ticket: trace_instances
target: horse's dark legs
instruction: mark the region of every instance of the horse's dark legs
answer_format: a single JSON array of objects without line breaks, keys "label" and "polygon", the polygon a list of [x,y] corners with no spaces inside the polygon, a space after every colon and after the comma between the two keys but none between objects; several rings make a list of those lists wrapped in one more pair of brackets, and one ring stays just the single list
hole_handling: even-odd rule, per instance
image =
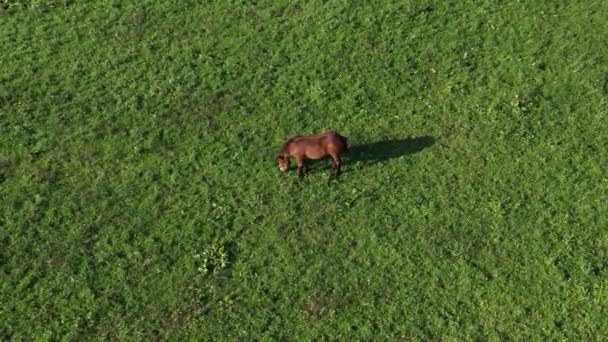
[{"label": "horse's dark legs", "polygon": [[304,165],[300,167],[298,167],[298,169],[299,177],[302,178],[304,177],[307,170],[306,171],[306,166]]},{"label": "horse's dark legs", "polygon": [[340,156],[338,155],[332,155],[332,166],[333,168],[336,172],[336,176],[339,176],[341,173],[341,166],[342,162]]},{"label": "horse's dark legs", "polygon": [[306,172],[306,166],[304,162],[304,158],[296,158],[297,163],[298,167],[298,173],[300,178],[303,178]]},{"label": "horse's dark legs", "polygon": [[337,159],[336,170],[336,176],[339,176],[341,173],[341,168],[342,162],[340,157],[338,155]]}]

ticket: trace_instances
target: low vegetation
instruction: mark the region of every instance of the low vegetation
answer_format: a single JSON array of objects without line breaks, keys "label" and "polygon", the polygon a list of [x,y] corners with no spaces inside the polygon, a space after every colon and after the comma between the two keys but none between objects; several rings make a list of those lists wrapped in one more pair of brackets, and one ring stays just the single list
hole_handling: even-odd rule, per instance
[{"label": "low vegetation", "polygon": [[[608,166],[608,8],[604,1],[252,1],[8,1],[0,3],[0,340],[199,340],[375,339],[380,340],[592,340],[608,332],[608,235],[607,230]],[[354,143],[339,180],[332,179],[328,161],[316,163],[302,182],[295,172],[279,173],[274,155],[288,136],[336,129]]]}]

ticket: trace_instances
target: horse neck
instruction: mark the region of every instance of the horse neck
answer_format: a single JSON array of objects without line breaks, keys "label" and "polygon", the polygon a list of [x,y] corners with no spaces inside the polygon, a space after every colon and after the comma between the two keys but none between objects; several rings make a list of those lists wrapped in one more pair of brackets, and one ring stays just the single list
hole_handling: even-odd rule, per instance
[{"label": "horse neck", "polygon": [[291,143],[291,139],[290,141],[286,142],[282,147],[279,152],[279,155],[285,157],[290,156],[289,149]]}]

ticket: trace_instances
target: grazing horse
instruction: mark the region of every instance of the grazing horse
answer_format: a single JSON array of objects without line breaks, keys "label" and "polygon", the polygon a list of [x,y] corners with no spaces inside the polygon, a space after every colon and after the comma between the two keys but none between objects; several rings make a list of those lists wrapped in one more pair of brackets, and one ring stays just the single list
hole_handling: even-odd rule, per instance
[{"label": "grazing horse", "polygon": [[332,159],[332,165],[336,172],[336,176],[339,176],[341,172],[340,168],[342,164],[341,155],[348,151],[348,139],[337,132],[332,131],[304,136],[297,136],[290,139],[285,143],[279,151],[277,156],[279,169],[283,172],[289,168],[289,158],[294,157],[297,163],[299,176],[303,177],[306,171],[305,158],[310,159],[320,159],[329,155]]}]

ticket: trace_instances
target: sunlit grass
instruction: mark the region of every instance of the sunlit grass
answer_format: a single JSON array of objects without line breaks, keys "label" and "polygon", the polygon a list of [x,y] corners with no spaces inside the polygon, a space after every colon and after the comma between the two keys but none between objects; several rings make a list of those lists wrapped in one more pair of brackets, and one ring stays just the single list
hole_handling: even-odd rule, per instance
[{"label": "sunlit grass", "polygon": [[[556,339],[589,340],[603,335],[608,327],[606,179],[608,136],[608,7],[601,1],[572,2],[416,1],[328,2],[145,2],[75,1],[0,1],[0,338],[9,340],[108,339],[126,340],[171,339],[376,339],[383,340]],[[294,172],[279,174],[274,155],[286,137],[330,129],[338,130],[355,144],[339,180],[330,182],[329,162],[319,162],[302,182]]]}]

